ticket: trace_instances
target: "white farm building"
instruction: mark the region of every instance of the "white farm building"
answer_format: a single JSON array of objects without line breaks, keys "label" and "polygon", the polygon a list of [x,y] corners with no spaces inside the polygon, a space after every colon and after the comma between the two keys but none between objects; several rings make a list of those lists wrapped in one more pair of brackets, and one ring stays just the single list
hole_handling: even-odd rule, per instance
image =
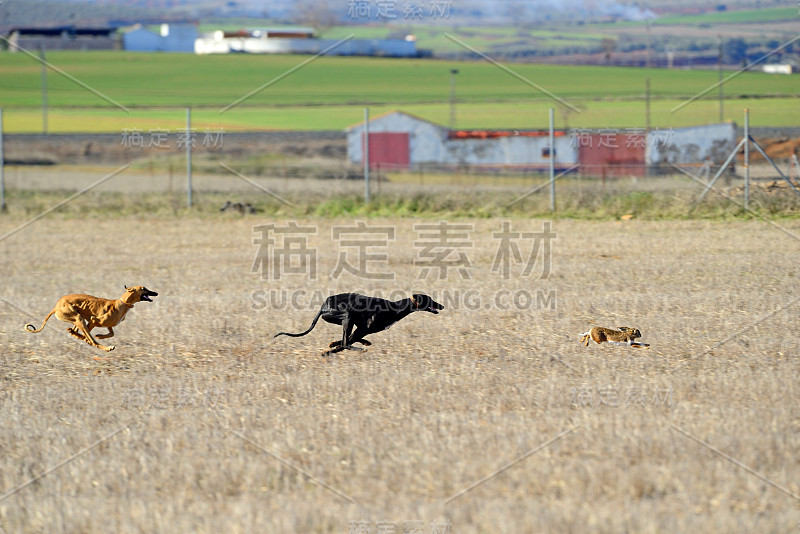
[{"label": "white farm building", "polygon": [[198,37],[193,45],[195,53],[202,54],[248,53],[257,54],[321,54],[337,56],[372,56],[395,57],[414,57],[418,55],[415,40],[391,39],[321,39],[314,37],[314,28],[269,28],[228,32],[218,31]]},{"label": "white farm building", "polygon": [[[463,165],[493,167],[516,167],[522,169],[545,169],[549,167],[549,132],[539,130],[454,130],[404,112],[394,111],[372,118],[369,122],[369,151],[371,167],[407,169],[423,165]],[[568,168],[578,163],[578,150],[564,130],[554,132],[555,164],[556,169]],[[348,158],[351,163],[363,163],[364,123],[362,122],[347,129]]]}]

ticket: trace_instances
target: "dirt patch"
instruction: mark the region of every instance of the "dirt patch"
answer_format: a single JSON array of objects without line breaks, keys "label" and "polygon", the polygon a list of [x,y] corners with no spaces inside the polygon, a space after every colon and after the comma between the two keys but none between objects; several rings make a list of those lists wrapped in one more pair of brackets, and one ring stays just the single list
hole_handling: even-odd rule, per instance
[{"label": "dirt patch", "polygon": [[[134,217],[45,217],[0,242],[0,444],[0,483],[7,493],[0,514],[5,532],[153,532],[163,530],[200,532],[349,532],[357,525],[417,525],[450,524],[452,532],[565,532],[592,529],[605,532],[792,531],[799,520],[794,499],[764,484],[763,476],[797,494],[797,362],[796,256],[784,252],[797,246],[792,236],[763,221],[553,221],[551,272],[543,278],[540,259],[529,276],[522,271],[532,249],[523,232],[543,232],[542,220],[464,219],[448,223],[466,225],[470,245],[434,241],[429,253],[456,247],[440,268],[463,252],[471,262],[464,277],[456,267],[421,278],[425,234],[437,221],[369,218],[368,227],[394,231],[384,246],[374,246],[377,233],[366,236],[366,266],[359,263],[358,246],[334,240],[334,228],[357,228],[353,219],[201,217],[155,217],[144,212]],[[323,295],[352,290],[384,295],[426,292],[447,307],[440,315],[414,314],[374,337],[370,349],[324,358],[319,355],[342,330],[323,321],[306,337],[273,340],[274,332],[307,328]],[[153,303],[137,304],[109,341],[117,347],[107,360],[92,360],[99,352],[67,335],[66,326],[53,318],[39,335],[23,331],[26,322],[40,323],[60,295],[79,291],[112,298],[138,282],[160,293]],[[317,262],[314,279],[303,262],[285,262],[295,272],[271,273],[276,263],[257,264],[260,236],[255,226],[273,224],[284,230],[294,221],[317,255],[293,257]],[[638,327],[650,351],[579,343],[579,334],[594,325]],[[347,268],[333,276],[343,254],[348,267],[395,275],[393,280],[354,276]],[[498,260],[498,231],[521,247]],[[28,217],[0,216],[0,234],[26,223]],[[554,299],[527,300],[541,290]],[[733,466],[727,458],[743,464],[759,476]],[[509,277],[502,275],[503,258],[509,261]]]},{"label": "dirt patch", "polygon": [[[781,159],[790,158],[794,155],[795,156],[800,155],[800,138],[781,138],[777,139],[765,139],[763,142],[759,140],[759,143],[770,158]],[[762,156],[757,153],[758,158]]]},{"label": "dirt patch", "polygon": [[[51,135],[17,134],[4,136],[5,157],[8,164],[24,165],[59,164],[79,165],[124,163],[150,159],[154,160],[182,156],[186,149],[178,144],[176,136],[169,136],[161,145],[144,131],[140,140],[121,134],[55,134]],[[193,153],[196,158],[243,158],[252,157],[269,158],[313,158],[344,163],[346,159],[346,138],[344,132],[332,131],[308,132],[283,132],[226,133],[221,138],[205,139],[202,134],[197,137]]]}]

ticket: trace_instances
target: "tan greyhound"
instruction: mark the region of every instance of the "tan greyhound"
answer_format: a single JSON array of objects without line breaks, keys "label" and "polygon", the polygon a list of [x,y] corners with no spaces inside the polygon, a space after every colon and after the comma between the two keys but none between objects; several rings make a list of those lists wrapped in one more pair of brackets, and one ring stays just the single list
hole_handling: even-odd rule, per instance
[{"label": "tan greyhound", "polygon": [[95,347],[105,351],[110,351],[114,349],[113,345],[108,346],[99,344],[90,332],[96,327],[106,327],[109,333],[96,335],[99,340],[115,336],[112,328],[124,320],[127,313],[138,302],[143,301],[152,302],[151,297],[159,295],[143,286],[134,286],[129,288],[125,285],[126,291],[121,298],[115,300],[96,297],[84,294],[72,294],[61,297],[54,308],[46,317],[41,327],[36,330],[33,324],[26,324],[25,328],[28,332],[37,333],[42,330],[51,316],[55,315],[57,319],[75,325],[67,329],[70,335],[82,340]]}]

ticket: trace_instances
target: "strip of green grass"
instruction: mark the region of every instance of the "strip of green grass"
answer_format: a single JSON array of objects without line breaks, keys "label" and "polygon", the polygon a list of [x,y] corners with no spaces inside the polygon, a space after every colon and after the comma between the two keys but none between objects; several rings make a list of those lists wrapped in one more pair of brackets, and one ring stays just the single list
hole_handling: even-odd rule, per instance
[{"label": "strip of green grass", "polygon": [[[574,113],[550,100],[537,100],[506,103],[459,103],[456,108],[457,127],[468,129],[500,129],[504,128],[547,129],[548,108],[555,107],[556,128],[632,128],[646,126],[644,101],[627,101],[573,102],[582,112]],[[192,109],[192,125],[199,133],[207,129],[214,131],[295,130],[341,130],[363,121],[363,106],[333,106],[241,107],[222,114],[215,108]],[[90,109],[50,109],[48,115],[48,131],[52,133],[85,132],[121,133],[125,130],[177,130],[185,128],[185,110],[181,108],[163,109],[137,109],[127,114],[114,108],[94,108]],[[743,124],[744,108],[750,108],[751,126],[797,126],[797,99],[735,99],[724,102],[724,119]],[[711,100],[699,100],[676,112],[670,112],[682,101],[666,100],[651,103],[651,127],[674,128],[719,122],[718,102]],[[369,106],[371,117],[398,109],[444,125],[449,124],[450,110],[448,103],[384,105]],[[37,133],[42,131],[42,114],[39,109],[4,109],[4,125],[6,133]]]},{"label": "strip of green grass", "polygon": [[[478,218],[487,217],[562,218],[592,220],[613,220],[629,214],[644,220],[743,220],[760,218],[797,220],[800,215],[800,203],[795,195],[766,195],[756,191],[752,200],[752,210],[746,212],[739,204],[719,194],[710,195],[700,203],[696,203],[698,188],[679,187],[669,190],[647,192],[630,190],[628,185],[621,180],[604,186],[592,179],[575,180],[558,184],[557,211],[549,211],[549,196],[540,194],[530,195],[521,201],[515,201],[527,190],[523,186],[517,191],[494,190],[484,187],[460,187],[457,194],[444,191],[429,193],[430,184],[408,184],[404,193],[375,193],[367,204],[361,194],[335,194],[322,196],[312,193],[303,197],[290,196],[291,207],[267,195],[254,198],[254,204],[262,216],[287,217],[459,217]],[[91,191],[58,209],[50,217],[70,218],[147,217],[193,216],[199,218],[239,218],[238,214],[220,214],[219,207],[230,198],[230,193],[207,192],[199,195],[191,211],[186,208],[183,192],[161,193],[128,193]],[[63,199],[65,191],[32,191],[11,189],[7,196],[8,209],[7,226],[11,228],[34,213],[39,213]]]}]

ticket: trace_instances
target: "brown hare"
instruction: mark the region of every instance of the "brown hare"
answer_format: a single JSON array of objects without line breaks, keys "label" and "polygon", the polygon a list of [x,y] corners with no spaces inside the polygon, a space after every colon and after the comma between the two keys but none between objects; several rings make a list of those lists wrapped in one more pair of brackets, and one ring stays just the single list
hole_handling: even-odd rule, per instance
[{"label": "brown hare", "polygon": [[618,330],[595,326],[590,331],[580,334],[582,343],[588,347],[590,337],[597,344],[605,342],[616,345],[627,346],[638,348],[649,348],[649,344],[635,342],[634,340],[641,337],[641,333],[638,329],[627,327],[618,327]]}]

